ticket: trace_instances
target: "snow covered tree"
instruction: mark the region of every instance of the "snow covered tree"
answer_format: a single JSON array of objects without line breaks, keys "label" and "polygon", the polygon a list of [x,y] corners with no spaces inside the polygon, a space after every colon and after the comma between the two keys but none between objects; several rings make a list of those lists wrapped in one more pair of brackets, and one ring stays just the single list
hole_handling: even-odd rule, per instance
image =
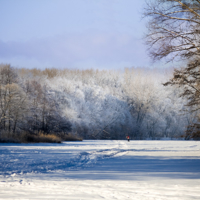
[{"label": "snow covered tree", "polygon": [[[182,60],[189,61],[187,67],[174,71],[174,77],[168,82],[164,85],[172,85],[177,86],[183,88],[183,93],[182,91],[181,97],[186,97],[189,101],[187,105],[191,108],[190,111],[191,112],[199,110],[200,101],[199,82],[200,78],[199,71],[200,49],[200,0],[158,0],[154,1],[146,2],[146,7],[143,15],[149,19],[147,27],[148,31],[146,36],[146,40],[149,50],[150,55],[153,60],[159,60],[165,58],[169,61],[177,60]],[[200,125],[200,120],[198,115],[197,117],[197,122],[193,124],[188,128],[187,135],[188,135],[190,131],[191,138],[195,134],[200,139],[200,133],[199,129]]]},{"label": "snow covered tree", "polygon": [[27,104],[26,100],[26,96],[23,90],[18,83],[18,79],[17,74],[14,70],[14,69],[9,66],[11,65],[2,65],[0,69],[0,115],[1,115],[0,119],[0,123],[3,129],[8,131],[9,135],[11,133],[15,133],[17,126],[18,122],[23,119],[24,116],[26,112]]}]

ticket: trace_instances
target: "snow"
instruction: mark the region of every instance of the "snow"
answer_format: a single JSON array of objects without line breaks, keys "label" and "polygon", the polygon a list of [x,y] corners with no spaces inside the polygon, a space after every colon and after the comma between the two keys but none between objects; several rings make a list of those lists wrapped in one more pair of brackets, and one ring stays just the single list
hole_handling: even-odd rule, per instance
[{"label": "snow", "polygon": [[81,200],[118,199],[122,200],[131,199],[143,200],[160,199],[179,199],[183,200],[194,199],[200,199],[200,141],[171,141],[165,140],[161,141],[105,141],[87,140],[82,142],[68,142],[60,144],[0,144],[0,199],[54,199]]}]

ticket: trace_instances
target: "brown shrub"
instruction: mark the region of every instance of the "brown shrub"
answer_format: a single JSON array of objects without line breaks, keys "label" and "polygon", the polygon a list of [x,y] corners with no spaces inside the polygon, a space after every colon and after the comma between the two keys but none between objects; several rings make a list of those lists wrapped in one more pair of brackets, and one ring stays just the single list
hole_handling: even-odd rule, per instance
[{"label": "brown shrub", "polygon": [[20,143],[20,141],[13,138],[0,138],[0,143]]},{"label": "brown shrub", "polygon": [[47,135],[41,132],[39,134],[35,134],[35,135],[25,132],[24,132],[20,134],[9,134],[5,132],[4,133],[0,135],[0,143],[60,143],[62,142],[61,138],[53,134],[51,134]]},{"label": "brown shrub", "polygon": [[[193,124],[189,126],[188,126],[185,137],[186,140],[192,139],[195,140],[200,140],[200,124]],[[198,119],[199,120],[200,122],[200,119]]]},{"label": "brown shrub", "polygon": [[194,132],[192,136],[193,139],[196,140],[200,140],[200,130],[199,130],[195,132]]},{"label": "brown shrub", "polygon": [[23,142],[34,143],[60,143],[62,142],[61,138],[53,134],[49,134],[47,135],[41,132],[38,133],[40,134],[34,135],[30,134],[26,134],[22,137],[25,139],[21,139],[25,141]]},{"label": "brown shrub", "polygon": [[6,131],[1,131],[0,136],[0,143],[20,143],[20,140],[16,137],[12,136],[14,135]]},{"label": "brown shrub", "polygon": [[53,133],[49,134],[45,134],[42,132],[40,132],[36,134],[31,134],[27,132],[22,132],[19,134],[10,134],[7,132],[1,132],[0,137],[0,143],[60,143],[63,141],[82,141],[82,137],[81,139],[77,134],[73,134],[69,133],[68,134],[64,133],[54,134]]},{"label": "brown shrub", "polygon": [[63,141],[82,141],[82,137],[81,139],[77,134],[73,134],[69,133],[68,134],[62,133],[60,133],[59,136]]}]

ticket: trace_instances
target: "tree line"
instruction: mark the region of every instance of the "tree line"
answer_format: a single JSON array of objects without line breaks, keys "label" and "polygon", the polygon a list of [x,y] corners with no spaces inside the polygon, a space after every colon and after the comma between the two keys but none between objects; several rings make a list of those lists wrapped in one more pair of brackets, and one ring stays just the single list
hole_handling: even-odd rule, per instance
[{"label": "tree line", "polygon": [[39,70],[37,69],[17,69],[3,63],[0,67],[0,133],[19,135],[26,131],[32,135],[42,132],[46,134],[66,134],[79,135],[85,139],[123,139],[128,135],[133,139],[144,139],[149,138],[154,139],[164,137],[184,137],[185,139],[196,138],[200,138],[200,117],[199,113],[200,105],[200,0],[151,0],[146,2],[143,15],[147,20],[147,31],[145,39],[149,50],[149,54],[153,61],[163,60],[164,59],[168,62],[173,62],[178,61],[183,66],[167,73],[161,70],[138,68],[125,69],[120,72],[113,70],[99,71],[101,70],[74,70],[66,69],[62,70],[52,69]]},{"label": "tree line", "polygon": [[150,58],[155,61],[164,59],[168,62],[177,61],[182,62],[182,69],[175,69],[173,77],[164,84],[168,85],[180,87],[182,91],[179,97],[187,99],[187,107],[190,113],[196,114],[195,120],[187,128],[187,138],[193,137],[200,138],[200,116],[199,112],[200,108],[200,0],[150,0],[152,1],[147,1],[144,10],[144,17],[148,18],[147,26],[146,43],[149,49]]},{"label": "tree line", "polygon": [[68,135],[69,133],[73,135],[78,135],[84,139],[125,139],[128,134],[133,139],[154,139],[164,137],[174,138],[181,137],[185,137],[186,128],[195,120],[194,113],[186,112],[187,99],[182,99],[178,96],[184,91],[176,86],[163,86],[163,83],[167,81],[172,75],[171,71],[167,72],[156,69],[136,68],[124,69],[123,71],[109,70],[102,71],[98,70],[74,70],[66,69],[62,70],[54,69],[46,69],[44,70],[34,69],[15,68],[3,63],[0,67],[0,134],[20,135],[25,132],[34,135],[40,132],[57,135],[62,134]]}]

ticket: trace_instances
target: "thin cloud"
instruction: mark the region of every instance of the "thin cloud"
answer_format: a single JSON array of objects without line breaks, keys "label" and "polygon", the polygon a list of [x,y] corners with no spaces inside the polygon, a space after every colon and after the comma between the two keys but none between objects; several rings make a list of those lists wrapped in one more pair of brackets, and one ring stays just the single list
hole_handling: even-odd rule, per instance
[{"label": "thin cloud", "polygon": [[60,67],[71,66],[76,66],[77,63],[84,63],[97,63],[100,65],[112,66],[116,63],[130,63],[133,67],[133,65],[138,66],[146,65],[148,59],[145,52],[145,48],[142,44],[142,41],[130,35],[122,34],[114,34],[98,33],[94,34],[77,34],[63,35],[46,38],[35,39],[24,42],[17,42],[13,41],[5,42],[0,41],[0,60],[11,60],[18,57],[23,58],[30,61],[29,65],[31,66],[32,59],[40,63],[48,63],[48,65]]}]

